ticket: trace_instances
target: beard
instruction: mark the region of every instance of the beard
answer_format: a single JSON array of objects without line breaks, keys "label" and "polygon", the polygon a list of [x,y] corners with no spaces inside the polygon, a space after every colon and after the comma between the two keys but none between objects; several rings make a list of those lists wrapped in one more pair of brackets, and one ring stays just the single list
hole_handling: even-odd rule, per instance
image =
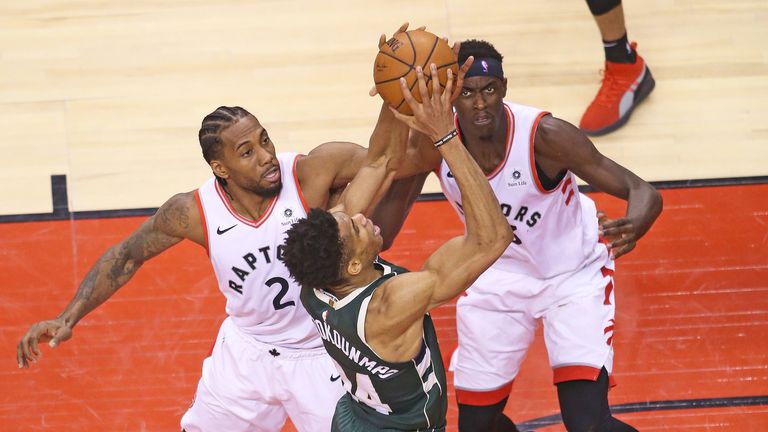
[{"label": "beard", "polygon": [[257,184],[250,188],[252,192],[264,198],[272,198],[276,196],[280,192],[282,188],[282,180],[268,187],[263,187]]}]

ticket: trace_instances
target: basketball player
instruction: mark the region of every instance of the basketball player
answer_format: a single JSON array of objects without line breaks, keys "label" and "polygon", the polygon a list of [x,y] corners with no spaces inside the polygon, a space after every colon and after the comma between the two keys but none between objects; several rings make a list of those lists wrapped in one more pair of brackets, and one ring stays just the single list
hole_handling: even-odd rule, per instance
[{"label": "basketball player", "polygon": [[327,431],[335,403],[344,391],[333,378],[336,374],[306,313],[298,304],[298,287],[292,282],[281,260],[283,236],[292,222],[305,215],[309,207],[325,207],[331,191],[348,183],[357,171],[391,144],[405,142],[408,130],[384,106],[371,139],[369,151],[353,143],[331,142],[320,145],[305,156],[288,153],[277,153],[269,134],[256,117],[241,107],[220,107],[203,119],[199,137],[204,157],[215,174],[197,190],[176,195],[163,204],[155,214],[126,239],[109,249],[91,269],[71,302],[56,319],[35,323],[18,344],[18,367],[26,367],[40,356],[36,343],[47,342],[53,347],[71,338],[73,327],[88,313],[110,297],[131,278],[144,262],[186,238],[207,249],[220,289],[227,299],[226,310],[228,316],[222,324],[211,356],[205,360],[194,403],[182,418],[181,425],[187,431],[278,431],[289,414],[299,431]]},{"label": "basketball player", "polygon": [[397,116],[428,136],[454,173],[459,193],[463,198],[467,229],[466,234],[446,242],[426,262],[421,271],[412,273],[377,259],[383,242],[378,227],[364,215],[386,186],[386,180],[396,166],[382,161],[377,170],[361,170],[344,192],[338,205],[327,211],[314,209],[289,230],[285,247],[285,262],[292,275],[301,285],[301,300],[311,316],[328,352],[335,362],[347,393],[338,401],[331,431],[444,431],[447,405],[445,375],[433,324],[428,311],[450,300],[464,290],[501,255],[513,238],[510,226],[498,210],[499,204],[482,172],[457,137],[450,102],[451,84],[450,71],[445,93],[441,95],[435,64],[431,67],[433,96],[428,95],[423,73],[418,69],[419,90],[424,104],[416,103],[402,79],[402,89],[415,117]]},{"label": "basketball player", "polygon": [[621,0],[586,0],[601,33],[605,56],[605,66],[602,84],[596,96],[583,115],[579,126],[585,134],[595,136],[606,134],[617,129],[626,123],[635,107],[647,97],[655,86],[655,82],[643,58],[637,54],[635,42],[629,43]]},{"label": "basketball player", "polygon": [[[460,431],[516,431],[514,423],[502,413],[516,376],[540,321],[544,323],[544,334],[565,425],[569,431],[632,431],[636,430],[611,416],[606,395],[612,379],[612,338],[614,326],[613,260],[631,251],[661,213],[662,199],[654,188],[634,174],[598,152],[579,129],[545,111],[504,101],[507,89],[500,54],[489,42],[473,40],[462,42],[458,61],[474,56],[474,63],[467,73],[460,94],[453,104],[462,142],[487,177],[499,201],[500,209],[515,232],[515,239],[498,261],[477,280],[457,304],[458,347],[453,359],[455,385],[459,407]],[[425,170],[435,170],[447,198],[462,220],[466,220],[466,197],[460,193],[453,170],[432,150],[419,155]],[[627,201],[626,217],[598,221],[594,202],[577,190],[576,175],[597,189]],[[599,241],[601,236],[610,240],[606,245]]]},{"label": "basketball player", "polygon": [[[300,431],[328,431],[335,404],[343,390],[310,318],[298,304],[299,291],[282,262],[284,236],[291,223],[305,216],[309,208],[327,208],[329,203],[362,167],[369,166],[406,143],[409,127],[396,119],[387,107],[383,106],[368,149],[347,142],[331,142],[320,145],[306,155],[276,152],[269,135],[257,118],[241,107],[220,107],[203,119],[198,140],[214,175],[197,190],[173,196],[129,237],[106,251],[88,273],[71,302],[57,318],[33,324],[17,346],[18,367],[26,367],[40,357],[38,342],[47,342],[54,347],[70,338],[74,326],[87,314],[110,297],[132,277],[144,262],[187,238],[207,249],[220,289],[227,299],[226,309],[228,316],[222,324],[211,356],[205,360],[194,403],[182,418],[181,425],[187,431],[275,431],[280,429],[288,415]],[[397,175],[413,174],[412,158],[405,158]],[[460,81],[467,68],[462,68],[458,77]],[[397,31],[408,30],[406,24]]]}]

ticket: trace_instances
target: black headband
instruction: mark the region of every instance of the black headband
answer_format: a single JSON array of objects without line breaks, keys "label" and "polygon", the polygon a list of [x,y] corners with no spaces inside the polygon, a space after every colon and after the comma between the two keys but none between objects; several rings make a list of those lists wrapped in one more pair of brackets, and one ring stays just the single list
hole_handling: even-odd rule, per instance
[{"label": "black headband", "polygon": [[504,75],[502,65],[499,61],[493,58],[483,57],[479,58],[475,58],[472,65],[464,77],[467,78],[474,76],[491,76],[504,80]]}]

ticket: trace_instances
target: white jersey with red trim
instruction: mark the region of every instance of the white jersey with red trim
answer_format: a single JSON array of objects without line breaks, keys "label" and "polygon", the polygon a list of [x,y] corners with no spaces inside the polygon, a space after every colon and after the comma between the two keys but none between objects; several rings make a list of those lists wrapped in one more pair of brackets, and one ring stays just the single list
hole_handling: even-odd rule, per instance
[{"label": "white jersey with red trim", "polygon": [[[595,205],[591,199],[579,193],[574,174],[568,171],[557,187],[549,191],[544,190],[539,182],[533,156],[533,145],[536,129],[541,118],[548,113],[535,108],[505,102],[505,110],[509,123],[505,158],[497,168],[487,176],[503,211],[513,229],[516,238],[492,267],[502,270],[541,278],[549,278],[579,269],[595,259],[598,230]],[[442,161],[438,173],[443,192],[460,217],[464,221],[459,188],[446,163]]]},{"label": "white jersey with red trim", "polygon": [[299,155],[295,153],[281,153],[277,155],[281,171],[282,187],[278,195],[272,200],[268,209],[258,220],[247,219],[234,210],[219,182],[213,177],[203,184],[197,192],[201,214],[205,228],[208,253],[221,291],[227,299],[226,312],[241,330],[264,344],[301,349],[322,347],[322,343],[310,318],[300,302],[300,287],[290,277],[289,271],[282,262],[282,250],[287,231],[293,223],[307,214],[307,208],[299,187],[295,169],[295,163]]}]

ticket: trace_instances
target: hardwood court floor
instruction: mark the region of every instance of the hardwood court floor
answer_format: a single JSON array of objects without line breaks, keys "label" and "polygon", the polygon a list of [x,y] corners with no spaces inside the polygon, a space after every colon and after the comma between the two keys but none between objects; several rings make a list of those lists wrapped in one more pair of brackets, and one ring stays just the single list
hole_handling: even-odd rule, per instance
[{"label": "hardwood court floor", "polygon": [[[764,336],[768,327],[768,231],[768,185],[757,186],[664,190],[665,209],[657,223],[634,251],[617,262],[616,285],[617,311],[615,337],[617,386],[609,396],[612,405],[640,402],[748,396],[768,395],[768,340]],[[758,406],[710,409],[658,410],[617,416],[629,421],[641,430],[727,430],[740,431],[768,429],[768,406]],[[506,411],[517,423],[558,413],[556,393],[540,333],[516,381]],[[456,233],[453,224],[439,225],[445,218],[436,220],[417,216],[442,210],[445,202],[421,203],[387,256],[396,262],[417,266],[440,243]],[[435,314],[443,346],[449,346],[455,338],[454,307],[445,307]],[[623,214],[623,206],[619,201],[602,194],[591,194],[609,215]],[[455,419],[455,400],[451,394],[451,420]],[[559,425],[535,430],[548,431],[565,430]]]},{"label": "hardwood court floor", "polygon": [[[76,329],[74,338],[53,351],[44,346],[42,361],[28,370],[17,370],[14,358],[16,342],[32,321],[54,316],[61,310],[93,261],[105,248],[125,236],[142,222],[143,218],[125,218],[0,224],[0,283],[3,287],[0,308],[0,352],[5,358],[0,369],[0,422],[3,431],[51,431],[88,430],[139,431],[177,430],[178,420],[191,401],[203,359],[210,348],[222,316],[223,298],[217,291],[204,251],[187,241],[149,262],[121,292],[85,319]],[[768,279],[768,185],[664,189],[665,210],[658,222],[633,253],[619,260],[616,276],[617,326],[615,335],[617,387],[611,391],[611,404],[629,412],[617,415],[644,431],[763,431],[768,429]],[[556,396],[540,337],[532,348],[516,383],[506,411],[529,430],[560,431],[564,428],[550,417],[557,412]],[[444,240],[461,232],[461,226],[445,201],[417,203],[393,249],[385,257],[414,269]],[[455,342],[454,306],[444,306],[434,313],[442,345],[446,348]],[[611,216],[623,212],[620,203],[599,193],[592,195]],[[456,412],[453,391],[450,387],[449,430],[456,431]]]},{"label": "hardwood court floor", "polygon": [[[51,212],[50,174],[67,174],[71,211],[158,207],[173,194],[194,189],[211,174],[200,154],[196,133],[204,116],[220,105],[241,105],[257,115],[280,151],[307,152],[321,143],[336,140],[367,143],[380,106],[380,99],[368,97],[378,36],[390,33],[405,21],[458,41],[470,38],[488,39],[503,53],[509,101],[540,107],[576,125],[600,85],[604,57],[598,30],[584,0],[387,0],[284,0],[280,1],[206,0],[147,0],[115,1],[7,0],[0,3],[0,147],[5,163],[0,173],[0,215]],[[650,181],[767,175],[768,149],[768,0],[638,0],[623,2],[630,39],[639,41],[639,52],[647,61],[658,84],[652,95],[633,114],[624,128],[595,140],[600,151]],[[436,178],[430,175],[425,192],[440,191]]]}]

